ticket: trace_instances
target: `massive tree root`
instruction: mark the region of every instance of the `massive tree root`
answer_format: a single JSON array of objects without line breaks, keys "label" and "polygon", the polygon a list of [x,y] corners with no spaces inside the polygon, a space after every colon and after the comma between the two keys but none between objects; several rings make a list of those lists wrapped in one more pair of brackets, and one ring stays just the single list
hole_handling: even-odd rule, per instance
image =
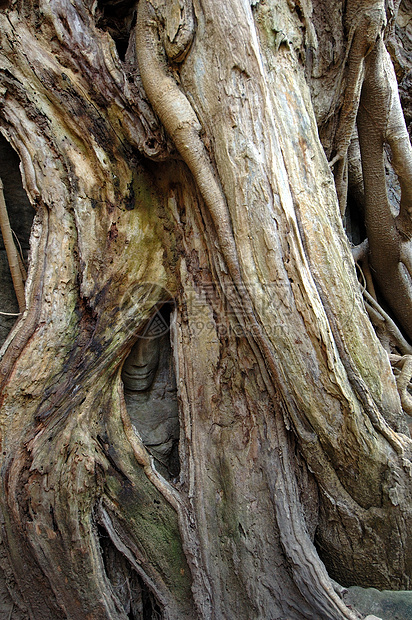
[{"label": "massive tree root", "polygon": [[[363,174],[364,196],[364,218],[369,245],[369,258],[371,268],[382,295],[408,339],[412,340],[412,248],[410,239],[412,235],[412,150],[399,98],[395,73],[384,43],[384,28],[386,24],[385,5],[382,1],[361,2],[354,0],[347,5],[346,16],[349,44],[346,79],[343,103],[335,136],[335,154],[330,164],[336,168],[337,187],[343,214],[345,210],[347,193],[345,182],[348,149],[356,126],[359,137]],[[385,173],[385,144],[390,148],[392,164],[398,177],[401,189],[401,198],[398,213],[393,213],[389,204]]]},{"label": "massive tree root", "polygon": [[[361,151],[365,193],[365,222],[369,243],[370,264],[382,295],[408,338],[412,340],[412,259],[411,226],[412,151],[398,96],[396,92],[396,82],[392,66],[382,40],[371,55],[365,81],[363,86],[360,107],[358,114],[358,129]],[[384,143],[390,146],[393,164],[399,178],[402,192],[399,214],[392,214],[388,199],[384,162]]]}]

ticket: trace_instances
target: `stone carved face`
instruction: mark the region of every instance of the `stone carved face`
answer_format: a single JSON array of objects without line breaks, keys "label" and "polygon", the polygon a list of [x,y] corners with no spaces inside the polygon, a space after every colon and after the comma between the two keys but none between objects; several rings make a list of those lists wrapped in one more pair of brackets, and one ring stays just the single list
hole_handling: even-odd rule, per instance
[{"label": "stone carved face", "polygon": [[160,338],[148,339],[139,338],[136,342],[131,351],[124,364],[122,372],[122,379],[126,390],[139,392],[147,390],[152,386],[159,363],[160,353]]}]

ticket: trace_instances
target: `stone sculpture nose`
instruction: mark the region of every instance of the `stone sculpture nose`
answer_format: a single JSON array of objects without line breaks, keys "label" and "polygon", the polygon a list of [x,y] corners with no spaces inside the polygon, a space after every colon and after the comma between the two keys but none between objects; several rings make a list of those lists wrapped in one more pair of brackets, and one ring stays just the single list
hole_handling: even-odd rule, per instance
[{"label": "stone sculpture nose", "polygon": [[133,366],[139,368],[143,368],[150,365],[151,362],[158,358],[158,347],[156,342],[152,342],[151,340],[143,339],[139,340],[135,349],[135,354],[133,357]]},{"label": "stone sculpture nose", "polygon": [[132,350],[132,366],[136,369],[147,369],[148,371],[158,366],[160,350],[158,339],[139,339]]}]

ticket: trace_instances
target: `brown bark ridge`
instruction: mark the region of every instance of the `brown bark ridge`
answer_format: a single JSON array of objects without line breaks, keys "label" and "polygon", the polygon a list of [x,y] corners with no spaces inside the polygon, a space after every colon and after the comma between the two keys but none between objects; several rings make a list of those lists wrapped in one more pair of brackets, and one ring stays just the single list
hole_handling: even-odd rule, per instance
[{"label": "brown bark ridge", "polygon": [[[2,611],[15,619],[143,619],[353,619],[357,615],[345,605],[331,582],[408,589],[411,575],[411,444],[388,357],[377,339],[364,308],[350,249],[342,226],[333,179],[319,139],[302,54],[317,44],[309,3],[224,1],[140,0],[135,8],[124,1],[114,19],[112,3],[92,3],[82,0],[18,1],[0,11],[0,127],[20,157],[25,188],[37,211],[32,233],[25,310],[1,351],[1,590],[9,593]],[[167,306],[172,308],[170,327],[180,420],[180,474],[171,480],[159,469],[128,414],[120,372],[132,347]]]}]

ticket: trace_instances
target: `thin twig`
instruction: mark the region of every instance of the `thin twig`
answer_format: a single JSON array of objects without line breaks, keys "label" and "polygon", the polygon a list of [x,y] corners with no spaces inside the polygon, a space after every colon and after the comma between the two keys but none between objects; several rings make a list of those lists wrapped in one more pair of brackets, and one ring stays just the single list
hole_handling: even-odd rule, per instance
[{"label": "thin twig", "polygon": [[[372,296],[375,301],[377,301],[377,298],[370,269],[367,254],[355,260],[356,267],[359,271],[363,281],[362,286],[362,293],[366,290]],[[361,246],[357,246],[358,249]],[[361,266],[360,261],[362,264]],[[352,255],[355,256],[355,254]]]},{"label": "thin twig", "polygon": [[5,201],[4,196],[2,180],[0,178],[0,226],[4,242],[13,283],[19,307],[20,312],[25,311],[25,300],[24,285],[21,270],[19,265],[18,254],[16,247],[14,243]]},{"label": "thin twig", "polygon": [[0,315],[3,316],[8,316],[12,317],[15,316],[13,317],[19,316],[22,314],[20,313],[14,313],[4,312],[0,311]]},{"label": "thin twig", "polygon": [[376,300],[369,294],[367,290],[364,290],[363,293],[365,300],[370,307],[381,316],[383,320],[386,324],[387,329],[389,333],[395,340],[399,348],[403,354],[412,355],[412,348],[403,336],[396,324],[386,312],[382,308]]},{"label": "thin twig", "polygon": [[362,268],[358,262],[356,260],[355,262],[356,266],[359,271],[360,274],[362,279],[361,287],[362,289],[362,294],[366,289],[367,291],[367,283],[365,275]]},{"label": "thin twig", "polygon": [[402,362],[400,374],[396,377],[396,381],[399,394],[403,410],[410,415],[412,415],[412,400],[411,396],[408,391],[408,387],[410,382],[412,378],[412,355],[406,355],[397,362]]},{"label": "thin twig", "polygon": [[375,301],[377,301],[377,297],[373,281],[368,258],[367,255],[362,261],[362,267],[364,275],[366,282],[366,289],[371,296],[372,296]]},{"label": "thin twig", "polygon": [[23,262],[23,259],[24,261],[22,248],[20,242],[16,233],[12,228],[11,230],[17,244],[20,256]]},{"label": "thin twig", "polygon": [[24,258],[22,248],[19,240],[14,230],[12,228],[11,230],[13,235],[17,243],[18,247],[18,260],[20,269],[24,283],[27,279],[27,274],[26,269],[24,265]]},{"label": "thin twig", "polygon": [[363,242],[358,245],[351,247],[351,250],[354,261],[357,262],[364,260],[366,257],[369,250],[369,243],[367,238]]}]

